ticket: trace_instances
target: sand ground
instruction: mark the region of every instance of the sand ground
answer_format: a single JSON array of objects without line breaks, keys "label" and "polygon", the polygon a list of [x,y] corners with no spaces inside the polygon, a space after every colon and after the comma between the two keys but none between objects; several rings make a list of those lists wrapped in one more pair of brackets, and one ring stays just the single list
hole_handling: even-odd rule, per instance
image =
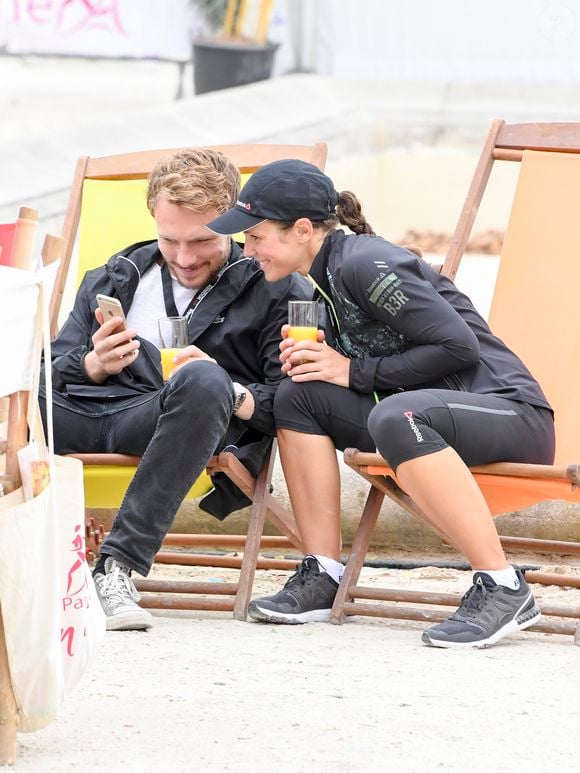
[{"label": "sand ground", "polygon": [[[339,627],[328,624],[275,626],[234,621],[226,613],[156,613],[155,627],[147,633],[110,631],[91,671],[64,704],[60,721],[33,735],[19,735],[18,770],[43,773],[78,770],[143,771],[308,771],[313,769],[343,771],[439,771],[573,771],[578,770],[578,749],[580,648],[573,645],[571,637],[521,632],[486,650],[451,651],[428,648],[419,641],[423,623],[356,617]],[[363,583],[462,593],[469,584],[469,574],[449,569],[429,568],[408,570],[364,569]],[[232,570],[159,568],[154,572],[161,576],[182,575],[197,579],[234,578]],[[580,590],[536,586],[538,598],[580,603]],[[279,587],[288,572],[258,572],[254,589],[257,596]]]}]

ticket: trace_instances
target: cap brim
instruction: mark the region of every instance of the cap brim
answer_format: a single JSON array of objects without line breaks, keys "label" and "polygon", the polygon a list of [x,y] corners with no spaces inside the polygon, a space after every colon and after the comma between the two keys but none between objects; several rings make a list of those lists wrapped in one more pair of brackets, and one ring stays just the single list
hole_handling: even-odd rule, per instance
[{"label": "cap brim", "polygon": [[246,231],[259,224],[265,222],[265,218],[253,216],[236,208],[234,208],[206,224],[206,227],[214,233],[222,235],[231,235]]}]

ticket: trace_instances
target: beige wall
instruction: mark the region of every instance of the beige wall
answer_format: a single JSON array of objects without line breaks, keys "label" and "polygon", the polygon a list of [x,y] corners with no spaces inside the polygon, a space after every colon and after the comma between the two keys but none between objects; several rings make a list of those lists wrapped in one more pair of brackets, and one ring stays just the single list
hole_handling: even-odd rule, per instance
[{"label": "beige wall", "polygon": [[[478,154],[451,148],[422,146],[424,147],[394,149],[375,154],[349,156],[334,162],[330,157],[327,169],[339,190],[350,189],[360,198],[369,221],[378,233],[395,241],[409,229],[452,233],[478,160]],[[496,163],[474,227],[474,233],[490,229],[504,230],[515,185],[519,165],[506,162]]]}]

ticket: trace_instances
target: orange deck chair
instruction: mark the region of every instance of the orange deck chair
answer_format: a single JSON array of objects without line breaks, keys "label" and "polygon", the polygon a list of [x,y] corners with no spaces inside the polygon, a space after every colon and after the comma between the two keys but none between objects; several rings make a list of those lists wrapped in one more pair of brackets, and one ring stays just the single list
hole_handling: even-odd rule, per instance
[{"label": "orange deck chair", "polygon": [[[137,580],[137,588],[145,593],[140,604],[152,608],[193,609],[232,611],[237,619],[245,619],[256,568],[293,568],[296,561],[258,558],[260,547],[280,550],[288,547],[302,552],[302,545],[294,519],[271,494],[271,479],[277,446],[274,441],[261,471],[255,479],[231,452],[225,452],[210,460],[206,472],[196,483],[188,496],[197,497],[211,489],[211,475],[220,472],[224,473],[253,501],[247,535],[168,534],[163,547],[224,547],[243,551],[243,557],[180,553],[161,549],[155,560],[164,563],[242,568],[238,583]],[[158,160],[178,150],[174,148],[130,153],[98,158],[83,157],[78,160],[63,227],[65,251],[50,309],[52,333],[56,333],[58,316],[77,233],[79,237],[78,256],[80,279],[86,270],[100,265],[117,250],[131,243],[156,236],[154,221],[147,209],[145,197],[147,177]],[[139,461],[138,457],[115,454],[77,454],[84,464],[86,509],[118,507]],[[287,145],[246,145],[212,146],[233,160],[241,172],[242,181],[263,164],[286,158],[298,158],[324,168],[328,148],[323,142],[309,146]],[[89,517],[87,525],[88,540],[96,553],[102,532]],[[262,536],[266,514],[282,536]]]},{"label": "orange deck chair", "polygon": [[[521,167],[511,213],[505,237],[489,321],[493,331],[520,356],[539,381],[555,411],[557,443],[556,460],[554,466],[500,463],[471,468],[494,516],[515,511],[546,500],[561,500],[580,504],[580,402],[577,395],[580,378],[580,273],[577,262],[580,251],[580,220],[576,212],[580,195],[580,124],[531,124],[509,125],[497,119],[491,127],[441,273],[454,278],[495,160],[520,161]],[[356,585],[385,494],[418,518],[421,511],[399,486],[393,472],[380,455],[347,448],[344,461],[372,484],[332,613],[332,622],[342,623],[348,615],[357,614],[434,621],[445,619],[449,614],[440,609],[401,606],[400,602],[458,606],[459,596],[361,587]],[[544,619],[528,630],[575,634],[575,642],[580,645],[580,606],[542,604]],[[505,549],[580,555],[580,543],[512,537],[500,538]],[[529,571],[526,576],[532,582],[580,587],[580,577]],[[387,604],[364,604],[354,599],[391,602]]]}]

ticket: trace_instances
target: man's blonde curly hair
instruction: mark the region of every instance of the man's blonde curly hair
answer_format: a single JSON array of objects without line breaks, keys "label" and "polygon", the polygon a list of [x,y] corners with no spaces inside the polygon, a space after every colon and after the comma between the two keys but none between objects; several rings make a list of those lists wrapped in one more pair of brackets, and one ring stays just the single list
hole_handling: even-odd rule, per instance
[{"label": "man's blonde curly hair", "polygon": [[240,188],[240,177],[238,169],[232,161],[220,152],[208,149],[185,149],[158,161],[149,178],[147,193],[147,204],[149,211],[153,214],[158,198],[162,197],[170,202],[188,208],[200,214],[214,208],[221,214],[234,206],[238,197]]}]

